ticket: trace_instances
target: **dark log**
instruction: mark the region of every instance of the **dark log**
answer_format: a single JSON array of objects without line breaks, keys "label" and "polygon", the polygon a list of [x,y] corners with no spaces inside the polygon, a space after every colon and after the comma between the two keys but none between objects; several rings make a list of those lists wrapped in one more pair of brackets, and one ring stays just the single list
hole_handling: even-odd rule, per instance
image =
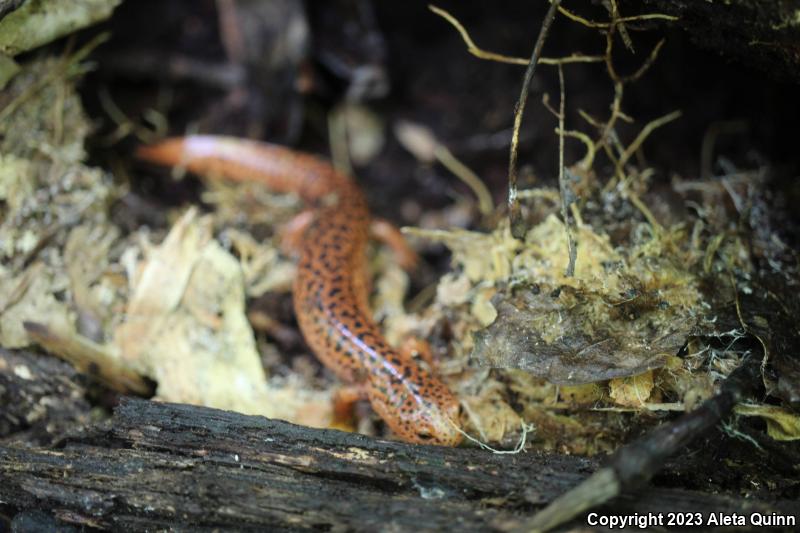
[{"label": "dark log", "polygon": [[[481,450],[441,448],[378,440],[355,434],[305,428],[280,421],[193,406],[124,399],[111,420],[67,437],[51,448],[0,447],[0,500],[18,512],[45,508],[62,523],[120,530],[149,530],[171,527],[182,529],[262,529],[270,526],[284,530],[373,530],[420,531],[508,529],[530,517],[535,510],[578,483],[598,467],[597,461],[577,457],[536,454],[496,455]],[[670,510],[734,511],[745,508],[786,513],[794,502],[769,504],[679,490],[660,489],[622,497],[606,511],[631,512],[651,510],[659,502],[670,501]]]},{"label": "dark log", "polygon": [[[800,56],[797,43],[800,36],[800,26],[797,22],[797,15],[800,5],[799,0],[784,0],[780,2],[764,2],[757,0],[730,0],[723,2],[704,2],[665,0],[641,0],[643,4],[650,10],[679,17],[676,24],[686,30],[693,43],[702,48],[713,50],[728,58],[735,58],[752,67],[760,69],[771,78],[796,82],[800,81]],[[629,0],[626,4],[633,6],[639,3]]]},{"label": "dark log", "polygon": [[22,4],[24,0],[0,0],[0,19],[19,8]]},{"label": "dark log", "polygon": [[12,440],[29,445],[45,445],[50,443],[55,436],[63,434],[68,428],[85,425],[89,420],[90,406],[86,398],[85,379],[79,375],[71,365],[55,357],[22,350],[13,351],[0,348],[0,443]]}]

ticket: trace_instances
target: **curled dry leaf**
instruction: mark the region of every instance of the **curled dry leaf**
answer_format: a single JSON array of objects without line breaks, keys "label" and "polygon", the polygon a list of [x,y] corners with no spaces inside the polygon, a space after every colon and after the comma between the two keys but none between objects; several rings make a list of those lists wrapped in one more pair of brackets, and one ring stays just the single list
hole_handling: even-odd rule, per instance
[{"label": "curled dry leaf", "polygon": [[789,441],[800,440],[800,415],[787,409],[772,405],[758,404],[740,404],[735,409],[736,414],[743,416],[756,416],[760,417],[766,421],[768,435],[776,440],[783,441]]},{"label": "curled dry leaf", "polygon": [[654,387],[653,371],[648,371],[637,375],[621,378],[612,379],[609,383],[610,393],[611,398],[619,405],[633,407],[641,407],[645,405],[650,397]]},{"label": "curled dry leaf", "polygon": [[245,313],[244,281],[239,263],[212,238],[209,217],[199,218],[194,210],[189,210],[177,221],[162,244],[152,249],[139,265],[137,278],[133,281],[132,294],[125,320],[115,331],[114,340],[122,359],[158,383],[157,396],[161,400],[197,404],[284,419],[307,425],[327,426],[331,418],[329,394],[322,392],[301,391],[293,387],[270,387],[257,351],[253,334]]},{"label": "curled dry leaf", "polygon": [[530,230],[524,244],[512,238],[506,226],[486,235],[462,230],[444,231],[406,229],[406,233],[444,243],[452,251],[455,272],[444,276],[438,292],[440,305],[451,306],[471,302],[470,312],[477,323],[486,328],[475,332],[472,359],[482,366],[522,369],[555,383],[575,385],[635,375],[660,367],[684,345],[695,324],[699,295],[693,275],[681,266],[678,259],[651,247],[633,247],[627,252],[615,250],[605,235],[597,233],[587,226],[579,226],[577,271],[572,278],[565,275],[568,259],[566,230],[557,217],[551,215]]},{"label": "curled dry leaf", "polygon": [[612,248],[606,237],[585,226],[579,227],[577,268],[574,278],[564,275],[568,260],[566,231],[554,215],[529,231],[524,249],[510,261],[514,267],[508,286],[492,299],[499,316],[489,327],[475,334],[474,360],[482,365],[504,368],[521,368],[555,383],[573,385],[635,375],[663,366],[668,357],[678,352],[695,326],[699,296],[693,276],[679,265],[677,259],[663,254],[651,255],[635,247],[625,254]]},{"label": "curled dry leaf", "polygon": [[649,336],[650,331],[640,331],[644,325],[624,319],[615,324],[602,315],[596,316],[594,304],[572,290],[564,287],[557,296],[537,290],[527,290],[513,295],[507,300],[505,295],[496,295],[494,303],[499,315],[491,326],[475,334],[475,348],[472,356],[481,364],[494,367],[523,369],[554,383],[574,385],[634,375],[662,366],[668,357],[679,351],[691,330],[691,324],[681,323],[671,325],[660,337],[653,338]]}]

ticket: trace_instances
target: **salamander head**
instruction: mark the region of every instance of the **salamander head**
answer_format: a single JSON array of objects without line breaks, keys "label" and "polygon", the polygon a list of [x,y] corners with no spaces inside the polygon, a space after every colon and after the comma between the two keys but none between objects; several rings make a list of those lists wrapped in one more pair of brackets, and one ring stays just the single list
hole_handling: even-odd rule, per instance
[{"label": "salamander head", "polygon": [[399,437],[408,442],[446,446],[456,446],[462,441],[462,435],[460,431],[460,406],[458,401],[446,385],[423,369],[416,367],[412,376],[393,382],[388,388],[383,380],[370,379],[369,396],[371,404],[376,412]]}]

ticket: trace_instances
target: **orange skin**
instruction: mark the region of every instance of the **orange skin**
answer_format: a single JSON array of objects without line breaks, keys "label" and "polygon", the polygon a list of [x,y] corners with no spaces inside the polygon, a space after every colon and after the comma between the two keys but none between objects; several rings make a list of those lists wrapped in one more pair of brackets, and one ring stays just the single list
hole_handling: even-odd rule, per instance
[{"label": "orange skin", "polygon": [[[363,387],[373,408],[396,435],[409,442],[454,446],[462,440],[459,429],[459,403],[448,387],[413,359],[390,346],[371,317],[368,306],[369,285],[365,252],[370,233],[371,219],[364,196],[353,180],[334,170],[330,164],[316,157],[269,144],[227,137],[198,135],[171,139],[137,149],[137,156],[147,161],[170,166],[180,165],[194,173],[221,177],[241,181],[260,181],[277,192],[296,192],[313,210],[313,216],[305,215],[303,237],[297,241],[300,257],[293,292],[294,309],[303,335],[318,358],[342,380]],[[380,225],[372,230],[391,240]]]}]

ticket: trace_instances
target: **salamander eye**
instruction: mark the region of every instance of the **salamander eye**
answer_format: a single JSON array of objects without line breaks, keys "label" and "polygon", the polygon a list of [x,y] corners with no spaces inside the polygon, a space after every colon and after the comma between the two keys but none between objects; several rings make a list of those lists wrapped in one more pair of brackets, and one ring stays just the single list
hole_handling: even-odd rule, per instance
[{"label": "salamander eye", "polygon": [[433,437],[430,433],[424,432],[419,432],[418,434],[417,432],[417,437],[422,441],[427,441],[432,439]]}]

